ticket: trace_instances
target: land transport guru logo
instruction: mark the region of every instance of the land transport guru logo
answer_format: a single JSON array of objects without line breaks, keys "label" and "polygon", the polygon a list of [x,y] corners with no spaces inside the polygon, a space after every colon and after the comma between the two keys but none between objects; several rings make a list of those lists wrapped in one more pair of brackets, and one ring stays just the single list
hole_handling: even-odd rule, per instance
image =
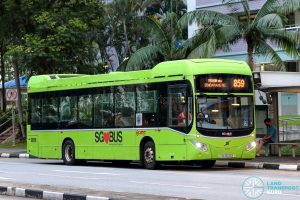
[{"label": "land transport guru logo", "polygon": [[267,181],[264,182],[261,177],[252,176],[245,179],[242,186],[242,191],[245,196],[249,199],[257,199],[261,197],[264,193],[267,194],[282,194],[286,192],[297,191],[299,190],[299,186],[295,185],[291,185],[285,184],[281,181],[277,180]]},{"label": "land transport guru logo", "polygon": [[95,134],[95,142],[97,143],[101,143],[105,142],[106,144],[113,143],[115,144],[122,143],[123,140],[122,131],[96,131]]}]

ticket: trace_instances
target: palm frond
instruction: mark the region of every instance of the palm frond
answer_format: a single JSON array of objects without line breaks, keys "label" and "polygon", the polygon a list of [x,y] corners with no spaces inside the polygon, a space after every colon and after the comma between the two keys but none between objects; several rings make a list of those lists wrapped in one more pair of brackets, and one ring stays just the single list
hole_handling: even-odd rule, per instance
[{"label": "palm frond", "polygon": [[285,29],[277,29],[261,28],[260,30],[263,35],[268,39],[272,40],[274,38],[282,39],[290,41],[291,43],[298,44],[300,43],[300,31],[289,31]]},{"label": "palm frond", "polygon": [[275,13],[270,13],[272,14],[268,14],[262,17],[257,21],[256,20],[256,24],[253,24],[258,28],[265,28],[280,29],[285,27],[284,24],[282,17],[282,16],[279,15]]},{"label": "palm frond", "polygon": [[283,1],[282,5],[279,9],[278,12],[284,15],[287,15],[293,13],[297,11],[299,11],[300,7],[300,1],[298,0],[286,0],[284,1]]},{"label": "palm frond", "polygon": [[142,8],[145,9],[155,5],[158,5],[162,2],[159,0],[145,0],[141,5]]},{"label": "palm frond", "polygon": [[223,48],[224,46],[231,45],[235,43],[242,38],[242,36],[243,32],[239,26],[220,26],[216,31],[216,37],[218,38],[217,43],[217,48]]},{"label": "palm frond", "polygon": [[276,13],[277,11],[280,6],[280,4],[278,0],[267,0],[258,12],[255,18],[253,23],[256,24],[258,20],[259,20],[266,15],[273,13]]},{"label": "palm frond", "polygon": [[208,40],[203,42],[195,48],[192,51],[188,56],[188,58],[208,58],[213,56],[216,50],[216,46],[217,40],[215,32],[213,28],[210,28],[210,30],[206,32],[206,33],[210,33],[209,39]]},{"label": "palm frond", "polygon": [[127,71],[132,70],[144,69],[144,65],[150,60],[153,60],[157,58],[160,52],[160,50],[159,46],[154,45],[151,45],[141,48],[132,54],[130,58],[128,60],[128,64],[127,62],[126,69]]},{"label": "palm frond", "polygon": [[271,59],[274,64],[281,70],[283,71],[285,70],[285,66],[284,63],[280,57],[274,49],[265,41],[261,40],[257,40],[256,42],[255,49],[255,53],[259,54],[260,55],[264,55]]},{"label": "palm frond", "polygon": [[238,20],[233,17],[232,16],[213,11],[205,10],[195,10],[185,14],[185,15],[181,17],[178,23],[180,27],[185,27],[189,24],[196,23],[199,25],[234,25],[238,26],[240,23]]},{"label": "palm frond", "polygon": [[250,21],[250,9],[248,0],[223,0],[223,2],[222,0],[223,4],[230,6],[233,4],[236,5],[238,3],[242,4],[242,6],[244,10],[244,14],[246,15],[247,19],[247,21]]},{"label": "palm frond", "polygon": [[168,41],[164,31],[161,24],[154,18],[150,16],[146,16],[141,19],[142,21],[142,26],[144,29],[144,31],[148,31],[146,32],[150,33],[151,37],[154,41],[156,41],[160,43],[166,42]]}]

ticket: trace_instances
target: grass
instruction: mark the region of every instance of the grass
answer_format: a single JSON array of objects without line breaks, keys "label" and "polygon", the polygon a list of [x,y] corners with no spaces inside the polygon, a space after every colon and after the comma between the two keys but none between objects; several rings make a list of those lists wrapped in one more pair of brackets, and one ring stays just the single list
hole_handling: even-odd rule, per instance
[{"label": "grass", "polygon": [[[281,148],[281,152],[283,156],[292,156],[292,148],[289,144],[288,146],[282,146]],[[297,148],[296,149],[296,156],[300,156],[300,147],[299,147]],[[265,153],[265,148],[263,148],[261,152],[262,155],[266,154]],[[296,143],[298,143],[297,141]]]},{"label": "grass", "polygon": [[21,148],[26,149],[26,145],[27,147],[26,143],[22,142],[17,143],[17,141],[15,146],[13,146],[13,142],[12,141],[8,141],[10,142],[6,142],[5,144],[0,144],[0,148],[18,148],[23,149]]},{"label": "grass", "polygon": [[[292,153],[292,147],[290,146],[285,146],[281,148],[282,155],[290,155],[291,157]],[[300,147],[299,147],[297,148],[296,149],[296,156],[300,156]]]},{"label": "grass", "polygon": [[[298,125],[300,126],[300,117],[299,115],[285,115],[283,116],[279,116],[279,120],[289,119],[294,118],[299,118],[299,119],[295,120],[292,120],[288,121],[288,125]],[[279,124],[282,125],[282,123]]]}]

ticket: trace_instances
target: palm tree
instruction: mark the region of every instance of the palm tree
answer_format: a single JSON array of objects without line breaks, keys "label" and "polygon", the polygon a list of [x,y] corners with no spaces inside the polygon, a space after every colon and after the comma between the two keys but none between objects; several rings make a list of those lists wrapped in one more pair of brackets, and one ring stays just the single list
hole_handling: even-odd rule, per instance
[{"label": "palm tree", "polygon": [[131,70],[137,70],[150,68],[161,61],[181,59],[185,57],[186,49],[180,47],[180,42],[182,39],[182,34],[181,30],[176,28],[176,24],[178,20],[178,16],[172,12],[166,14],[165,19],[160,20],[153,16],[147,16],[141,18],[141,25],[145,32],[149,33],[149,44],[146,46],[139,49],[131,55],[131,56],[122,66],[126,66],[126,71]]},{"label": "palm tree", "polygon": [[[284,69],[284,64],[283,62],[277,53],[275,48],[283,49],[291,56],[296,58],[300,56],[296,49],[300,39],[299,32],[290,32],[285,29],[287,19],[287,15],[294,12],[300,8],[300,0],[267,0],[254,18],[251,15],[248,0],[234,1],[234,2],[238,2],[243,7],[243,12],[229,15],[207,10],[197,10],[187,13],[181,18],[179,22],[181,26],[193,23],[197,23],[200,27],[194,37],[186,41],[185,45],[189,46],[192,50],[191,54],[187,57],[210,57],[214,55],[216,51],[221,49],[226,51],[230,50],[230,45],[235,44],[241,40],[245,41],[247,45],[248,63],[252,70],[254,66],[253,54],[264,55],[271,58],[272,62],[282,69]],[[228,2],[232,4],[233,0],[232,0]]]}]

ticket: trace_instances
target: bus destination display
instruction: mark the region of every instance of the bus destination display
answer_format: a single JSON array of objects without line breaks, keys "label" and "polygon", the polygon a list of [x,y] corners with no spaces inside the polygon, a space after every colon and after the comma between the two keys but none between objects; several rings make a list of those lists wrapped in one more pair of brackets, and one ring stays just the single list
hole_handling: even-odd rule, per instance
[{"label": "bus destination display", "polygon": [[196,77],[196,81],[197,89],[198,92],[250,92],[252,91],[251,84],[251,78],[247,76],[235,75],[214,74],[212,75],[200,75]]}]

